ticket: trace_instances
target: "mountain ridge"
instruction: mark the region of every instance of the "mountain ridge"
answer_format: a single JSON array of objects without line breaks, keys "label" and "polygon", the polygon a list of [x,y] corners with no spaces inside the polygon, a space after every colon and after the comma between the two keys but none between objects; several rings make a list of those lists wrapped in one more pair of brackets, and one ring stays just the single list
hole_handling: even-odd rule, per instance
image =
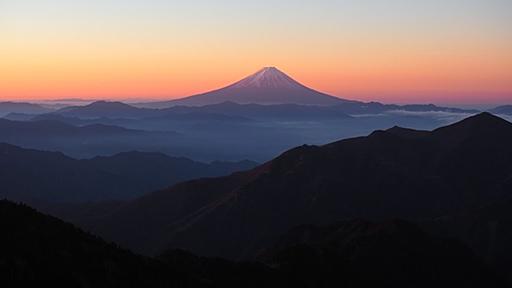
[{"label": "mountain ridge", "polygon": [[467,287],[506,287],[504,282],[466,247],[457,241],[447,241],[433,237],[421,231],[413,224],[402,221],[394,221],[390,223],[375,223],[355,220],[324,227],[305,226],[295,228],[283,236],[266,254],[268,265],[257,262],[233,262],[225,259],[200,257],[182,250],[168,250],[154,258],[141,256],[120,248],[59,219],[43,214],[25,205],[0,200],[0,222],[4,235],[0,239],[0,277],[4,287],[149,287],[181,287],[185,288],[246,287],[336,287],[351,283],[350,288],[381,286],[390,287],[453,287],[460,285]]},{"label": "mountain ridge", "polygon": [[[449,131],[456,140],[445,143],[443,133],[435,132],[419,132],[420,136],[386,131],[377,131],[368,136],[348,139],[321,146],[302,146],[289,150],[271,161],[250,171],[236,174],[226,177],[181,183],[169,189],[152,193],[130,203],[99,223],[89,223],[100,234],[141,252],[150,253],[169,247],[190,249],[202,255],[227,257],[236,259],[249,257],[276,235],[293,226],[305,223],[323,223],[353,217],[385,219],[391,217],[410,219],[418,219],[459,213],[499,199],[507,192],[504,186],[496,185],[505,181],[512,173],[512,153],[508,147],[512,144],[512,124],[507,122],[502,128],[488,127],[494,136],[488,139],[476,137],[481,130],[468,134],[464,131]],[[490,115],[480,114],[462,122],[462,128],[468,123],[488,123]],[[132,242],[124,237],[140,230],[145,231],[145,238]],[[189,203],[186,210],[181,210],[172,203],[185,203]],[[503,123],[496,118],[492,123]],[[474,154],[485,150],[486,154]]]},{"label": "mountain ridge", "polygon": [[[244,170],[254,167],[256,163],[248,161],[234,162],[213,162],[209,164],[195,161],[182,157],[171,157],[161,153],[150,153],[133,151],[120,153],[110,156],[100,156],[84,160],[73,159],[60,152],[51,152],[21,148],[10,144],[0,143],[0,176],[3,186],[0,196],[14,200],[37,204],[58,203],[80,203],[104,201],[124,201],[153,190],[164,188],[183,181],[201,177],[209,177],[227,175],[235,171]],[[23,179],[30,179],[32,185],[27,185]]]},{"label": "mountain ridge", "polygon": [[96,101],[83,106],[69,106],[50,113],[50,115],[58,115],[64,117],[94,118],[135,118],[154,115],[154,110],[142,108],[138,108],[122,102],[116,101],[106,101],[102,100],[100,101]]}]

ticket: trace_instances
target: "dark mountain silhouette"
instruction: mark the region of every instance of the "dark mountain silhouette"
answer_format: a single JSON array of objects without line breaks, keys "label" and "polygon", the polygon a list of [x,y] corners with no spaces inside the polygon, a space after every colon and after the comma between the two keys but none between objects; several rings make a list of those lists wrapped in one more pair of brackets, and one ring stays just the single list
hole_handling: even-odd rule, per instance
[{"label": "dark mountain silhouette", "polygon": [[459,285],[466,287],[505,287],[496,276],[485,267],[469,250],[459,243],[430,237],[411,224],[399,222],[376,224],[359,221],[346,222],[327,227],[299,227],[286,234],[273,248],[267,250],[265,259],[271,266],[253,262],[236,263],[224,259],[199,257],[181,250],[166,251],[157,258],[143,257],[121,249],[56,218],[44,215],[26,206],[2,200],[0,204],[0,224],[3,234],[0,240],[0,276],[2,287],[50,286],[55,287],[248,287],[337,287],[366,287],[370,284],[378,284],[382,287],[453,287]]},{"label": "dark mountain silhouette", "polygon": [[16,204],[3,200],[0,204],[0,222],[2,229],[2,237],[0,237],[0,275],[2,287],[33,287],[37,286],[52,287],[190,287],[191,283],[195,288],[199,283],[163,265],[159,262],[148,258],[144,258],[105,242],[96,237],[81,231],[72,225],[52,217],[43,215],[28,207]]},{"label": "dark mountain silhouette", "polygon": [[37,115],[14,113],[8,114],[5,118],[12,120],[56,120],[73,124],[83,125],[93,123],[99,123],[124,126],[122,120],[137,119],[152,120],[185,121],[216,120],[237,122],[241,120],[257,119],[262,120],[291,120],[300,121],[334,119],[343,119],[349,117],[347,114],[357,115],[362,114],[375,114],[393,111],[420,112],[443,112],[465,114],[463,113],[473,114],[479,111],[435,106],[431,104],[427,105],[403,105],[383,104],[376,102],[365,103],[354,101],[341,102],[327,106],[317,105],[305,105],[301,103],[291,103],[267,105],[250,103],[240,103],[231,100],[217,103],[197,106],[179,105],[163,109],[155,109],[139,108],[120,102],[114,102],[98,101],[85,106],[74,106],[64,108],[52,113]]},{"label": "dark mountain silhouette", "polygon": [[314,120],[337,119],[346,119],[351,117],[334,106],[312,106],[292,104],[260,105],[262,104],[240,104],[233,102],[225,102],[221,103],[197,107],[181,106],[175,106],[170,108],[164,109],[168,114],[195,113],[208,113],[221,114],[233,116],[245,117],[256,120],[288,120],[303,121]]},{"label": "dark mountain silhouette", "polygon": [[232,102],[224,102],[217,104],[193,107],[187,106],[176,106],[164,109],[140,109],[145,112],[137,112],[118,118],[99,117],[97,118],[84,118],[72,111],[64,113],[52,113],[34,116],[26,114],[9,114],[5,118],[11,120],[32,121],[51,120],[64,122],[75,125],[85,125],[95,123],[99,123],[122,126],[130,126],[134,123],[128,121],[129,119],[138,119],[137,123],[146,122],[149,124],[145,128],[150,130],[160,122],[168,124],[174,122],[191,122],[210,121],[234,123],[249,122],[256,120],[262,121],[287,120],[302,121],[336,119],[346,119],[351,117],[349,116],[336,107],[312,106],[289,104],[266,105],[254,104],[239,104]]},{"label": "dark mountain silhouette", "polygon": [[[502,198],[491,203],[487,203],[480,208],[469,212],[437,218],[430,221],[422,221],[421,224],[423,228],[433,235],[441,235],[461,239],[472,249],[478,253],[494,269],[508,278],[509,283],[512,283],[512,251],[509,244],[512,243],[512,199],[511,195],[507,195]],[[512,191],[512,174],[504,184],[502,184],[507,191]]]},{"label": "dark mountain silhouette", "polygon": [[24,120],[22,115],[6,115],[5,119],[16,121],[18,121],[16,118],[19,118],[19,121],[53,121],[57,121],[77,126],[82,126],[94,124],[100,124],[102,123],[108,125],[107,120],[114,120],[110,118],[82,118],[70,116],[66,116],[56,113],[49,113],[33,116],[29,119],[25,118]]},{"label": "dark mountain silhouette", "polygon": [[512,105],[503,105],[505,106],[500,106],[490,110],[489,112],[493,113],[494,114],[508,115],[512,115]]},{"label": "dark mountain silhouette", "polygon": [[226,162],[216,162],[209,164],[197,162],[184,158],[171,157],[158,153],[127,152],[108,157],[98,157],[87,160],[76,160],[59,153],[24,149],[8,144],[0,144],[0,179],[2,186],[0,197],[37,204],[71,202],[88,202],[122,200],[126,200],[150,191],[167,187],[178,182],[195,178],[228,175],[234,171],[250,169],[256,165],[252,162],[244,161],[236,163]]},{"label": "dark mountain silhouette", "polygon": [[173,184],[187,180],[204,177],[213,177],[217,176],[228,175],[236,171],[243,171],[251,169],[258,165],[256,162],[246,160],[237,162],[215,161],[208,163],[197,162],[183,157],[171,157],[161,153],[141,152],[125,152],[110,156],[103,156],[97,157],[87,160],[81,160],[81,162],[98,168],[116,175],[121,175],[125,178],[130,179],[139,179],[145,188],[140,191],[150,191],[169,186]]},{"label": "dark mountain silhouette", "polygon": [[272,266],[278,268],[287,281],[287,287],[459,287],[505,286],[503,281],[487,267],[467,247],[455,240],[431,237],[412,223],[398,220],[376,223],[360,220],[350,220],[326,226],[303,225],[295,228],[283,235],[273,247],[263,252],[261,258]]},{"label": "dark mountain silhouette", "polygon": [[121,102],[97,101],[84,106],[76,106],[66,107],[52,113],[66,117],[89,118],[139,118],[151,116],[158,112],[157,110],[138,108],[129,105]]},{"label": "dark mountain silhouette", "polygon": [[52,120],[34,121],[15,121],[4,119],[0,119],[0,136],[3,141],[8,141],[8,139],[15,139],[33,136],[45,136],[49,137],[91,135],[111,135],[137,133],[142,134],[143,132],[120,127],[101,124],[94,124],[78,127],[59,121]]},{"label": "dark mountain silhouette", "polygon": [[85,224],[102,235],[132,249],[151,254],[170,247],[189,249],[201,255],[220,256],[237,259],[251,257],[280,234],[294,226],[306,223],[329,223],[343,219],[357,217],[372,219],[401,218],[413,220],[428,219],[467,212],[502,198],[510,192],[507,185],[512,173],[512,124],[486,112],[452,125],[431,131],[415,131],[398,127],[385,131],[377,131],[366,137],[349,139],[322,146],[304,146],[293,149],[271,161],[250,171],[214,179],[196,180],[179,184],[169,189],[149,194],[132,202],[97,222]]},{"label": "dark mountain silhouette", "polygon": [[238,115],[248,117],[252,119],[277,120],[310,120],[343,119],[350,118],[350,115],[371,114],[375,114],[384,113],[392,111],[415,112],[444,112],[458,114],[477,114],[478,110],[468,110],[455,108],[441,107],[433,105],[403,105],[383,104],[376,102],[367,103],[357,102],[349,102],[341,104],[329,106],[314,106],[291,104],[261,105],[262,104],[240,104],[230,101],[221,103],[197,107],[183,106],[175,106],[161,110],[167,113],[190,113],[191,111],[205,113],[216,113],[228,115]]},{"label": "dark mountain silhouette", "polygon": [[40,105],[36,104],[20,102],[0,102],[0,117],[2,117],[10,113],[35,114],[39,114],[51,112],[52,110],[44,107]]},{"label": "dark mountain silhouette", "polygon": [[49,115],[47,114],[35,114],[19,113],[11,112],[2,117],[4,119],[15,121],[30,121],[34,119],[39,115]]}]

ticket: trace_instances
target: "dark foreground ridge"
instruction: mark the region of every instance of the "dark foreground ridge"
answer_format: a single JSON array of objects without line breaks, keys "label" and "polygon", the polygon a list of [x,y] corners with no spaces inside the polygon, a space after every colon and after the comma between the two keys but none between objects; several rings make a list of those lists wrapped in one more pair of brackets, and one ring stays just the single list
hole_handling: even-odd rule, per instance
[{"label": "dark foreground ridge", "polygon": [[216,258],[198,257],[186,252],[177,250],[167,252],[155,259],[139,256],[119,248],[53,217],[43,215],[26,206],[5,201],[0,201],[0,223],[3,230],[3,236],[0,241],[0,276],[2,287],[204,287],[338,287],[370,287],[374,285],[385,287],[504,287],[495,275],[466,248],[458,242],[435,239],[428,236],[412,224],[400,221],[376,224],[359,220],[339,223],[328,227],[305,226],[294,229],[260,257],[272,267],[259,263],[237,263]]}]

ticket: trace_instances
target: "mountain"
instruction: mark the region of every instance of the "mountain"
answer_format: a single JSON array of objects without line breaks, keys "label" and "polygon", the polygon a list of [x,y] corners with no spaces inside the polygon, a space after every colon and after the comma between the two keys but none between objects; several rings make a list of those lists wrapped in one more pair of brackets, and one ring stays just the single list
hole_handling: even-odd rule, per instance
[{"label": "mountain", "polygon": [[165,188],[174,184],[188,180],[206,177],[215,177],[232,174],[237,171],[243,171],[251,169],[258,165],[256,162],[245,160],[236,162],[218,161],[214,161],[210,163],[197,162],[183,157],[172,157],[161,153],[132,151],[120,153],[112,156],[100,156],[85,160],[81,160],[80,163],[117,175],[121,175],[124,179],[138,180],[139,184],[134,187],[140,186],[139,191],[144,192]]},{"label": "mountain", "polygon": [[53,120],[31,121],[15,121],[4,119],[0,119],[0,124],[1,138],[3,139],[16,138],[26,136],[34,135],[58,136],[84,134],[84,135],[97,134],[123,134],[140,132],[142,131],[131,130],[115,126],[99,124],[93,124],[80,127],[67,124],[63,122]]},{"label": "mountain", "polygon": [[251,75],[229,86],[213,91],[176,100],[169,101],[140,104],[140,106],[151,107],[160,107],[180,105],[191,106],[201,106],[226,102],[232,102],[242,104],[287,104],[310,105],[333,105],[349,101],[325,94],[306,87],[274,67],[266,67]]},{"label": "mountain", "polygon": [[358,219],[339,222],[326,226],[304,225],[295,227],[280,237],[278,241],[263,251],[257,259],[268,265],[269,270],[250,262],[234,266],[232,262],[221,259],[199,257],[181,250],[168,251],[160,255],[158,259],[182,268],[180,272],[188,273],[193,278],[211,279],[216,283],[229,284],[219,279],[246,279],[247,283],[241,286],[254,285],[258,287],[302,287],[306,288],[325,287],[344,287],[351,288],[384,287],[508,287],[505,280],[492,270],[466,246],[456,240],[433,237],[427,234],[415,224],[400,220],[393,220],[382,222],[373,222]]},{"label": "mountain", "polygon": [[127,104],[120,102],[97,101],[84,106],[73,106],[60,109],[52,113],[65,117],[88,118],[139,118],[151,116],[155,114],[156,110],[133,107]]},{"label": "mountain", "polygon": [[[136,150],[151,151],[163,151],[162,146],[167,145],[180,138],[178,133],[170,131],[163,132],[129,129],[111,125],[99,124],[89,124],[82,126],[76,126],[57,120],[25,121],[13,121],[5,119],[0,119],[0,142],[3,142],[27,148],[55,151],[60,151],[77,158],[87,158],[99,155],[110,155],[124,151]],[[164,151],[169,152],[169,149]]]},{"label": "mountain", "polygon": [[[512,205],[512,199],[509,195],[492,203],[488,203],[479,208],[472,211],[455,215],[450,215],[420,222],[422,228],[431,235],[461,239],[469,247],[488,263],[490,267],[508,279],[509,283],[512,283],[512,272],[510,268],[512,261],[512,250],[510,246],[512,239]],[[506,185],[508,190],[512,192],[512,181],[509,180]]]},{"label": "mountain", "polygon": [[53,110],[49,109],[37,104],[18,102],[0,102],[0,117],[2,117],[10,113],[32,114],[37,114],[48,113],[52,111]]},{"label": "mountain", "polygon": [[198,257],[183,251],[169,251],[157,258],[144,257],[122,249],[113,243],[108,243],[94,235],[84,232],[72,225],[50,216],[44,215],[29,207],[0,199],[0,223],[3,235],[0,239],[0,282],[3,287],[101,287],[109,288],[134,287],[162,288],[166,287],[187,288],[215,288],[220,287],[231,288],[246,287],[250,288],[265,287],[282,287],[282,279],[278,271],[260,263],[240,263],[219,259]]},{"label": "mountain", "polygon": [[367,117],[385,114],[389,116],[395,116],[397,122],[401,111],[404,115],[421,116],[426,113],[430,113],[443,112],[453,114],[458,114],[467,116],[478,113],[480,111],[445,107],[440,107],[432,104],[426,105],[405,105],[383,104],[376,102],[365,103],[359,102],[346,103],[328,106],[314,106],[291,104],[278,104],[272,105],[250,104],[240,104],[232,102],[221,102],[223,103],[195,107],[187,106],[175,106],[160,110],[166,114],[195,113],[214,113],[235,116],[243,116],[258,120],[267,120],[318,121],[346,119],[362,115]]},{"label": "mountain", "polygon": [[187,113],[206,114],[210,113],[242,117],[246,117],[250,119],[268,121],[307,121],[316,120],[318,121],[332,119],[347,119],[352,117],[333,106],[312,106],[292,104],[278,104],[272,105],[250,104],[240,104],[233,102],[221,102],[223,103],[195,107],[183,106],[175,106],[163,110],[168,115]]},{"label": "mountain", "polygon": [[257,164],[249,161],[244,161],[236,163],[226,162],[216,162],[209,164],[197,162],[184,158],[177,158],[158,153],[127,152],[108,157],[97,157],[87,160],[76,160],[57,152],[48,152],[24,149],[8,144],[0,144],[0,179],[2,186],[0,197],[36,204],[57,203],[76,203],[121,200],[127,200],[151,191],[164,188],[179,182],[196,178],[228,175],[234,171],[250,169]]},{"label": "mountain", "polygon": [[505,106],[500,106],[490,110],[489,112],[494,113],[492,114],[505,115],[512,115],[512,105],[503,105]]},{"label": "mountain", "polygon": [[412,223],[400,220],[391,220],[383,222],[371,222],[358,219],[339,222],[326,226],[302,225],[292,229],[280,237],[276,244],[263,252],[261,258],[274,267],[279,267],[287,281],[286,287],[322,287],[326,284],[331,287],[469,287],[505,286],[504,281],[483,264],[482,260],[475,256],[471,250],[456,240],[432,237]]},{"label": "mountain", "polygon": [[[199,257],[184,251],[177,250],[167,251],[156,258],[144,257],[120,248],[59,219],[42,214],[27,206],[0,200],[0,225],[3,235],[0,239],[0,282],[3,287],[30,287],[34,286],[69,287],[213,287],[306,287],[344,287],[357,288],[375,284],[385,287],[454,287],[458,284],[467,287],[505,287],[498,277],[490,271],[466,248],[459,243],[433,238],[421,232],[412,224],[397,222],[380,224],[355,221],[337,224],[329,227],[297,227],[285,235],[267,254],[273,265],[269,266],[254,262],[232,262],[224,259]],[[298,243],[295,239],[295,235],[302,235]]]},{"label": "mountain", "polygon": [[468,113],[473,114],[480,111],[436,106],[432,104],[424,105],[402,105],[384,104],[376,102],[371,102],[367,103],[363,102],[343,99],[320,92],[305,86],[293,79],[289,76],[274,67],[266,67],[251,75],[233,84],[223,88],[205,93],[174,100],[156,102],[140,103],[133,103],[134,106],[146,108],[166,108],[174,106],[203,106],[228,102],[240,104],[258,104],[266,106],[280,104],[286,104],[324,106],[336,106],[340,113],[353,114],[375,114],[389,111],[430,112]]},{"label": "mountain", "polygon": [[84,224],[105,237],[137,251],[152,254],[170,247],[188,249],[202,255],[220,256],[237,259],[251,257],[278,236],[294,226],[306,223],[323,224],[354,217],[374,219],[402,218],[411,220],[428,219],[466,212],[502,198],[511,192],[506,184],[512,174],[512,124],[488,113],[482,113],[449,126],[431,131],[418,131],[396,127],[385,131],[376,131],[368,136],[344,140],[323,146],[305,146],[294,148],[271,161],[252,170],[214,179],[202,179],[178,184],[171,188],[146,195],[125,205],[120,209],[98,221]]},{"label": "mountain", "polygon": [[121,249],[58,219],[41,214],[29,207],[2,200],[0,204],[0,220],[3,236],[0,240],[0,275],[2,287],[32,287],[36,286],[69,287],[187,287],[188,282],[194,281],[154,260],[142,257]]},{"label": "mountain", "polygon": [[67,123],[76,126],[86,126],[96,124],[123,127],[134,131],[122,135],[114,134],[106,138],[84,137],[78,133],[76,137],[67,136],[59,142],[53,141],[54,138],[43,137],[10,143],[26,147],[61,151],[74,157],[92,157],[96,155],[108,155],[128,150],[155,151],[205,161],[223,160],[234,161],[249,159],[264,162],[291,148],[305,143],[319,145],[350,137],[366,135],[372,131],[397,125],[419,129],[433,129],[459,120],[472,115],[466,112],[428,105],[424,107],[388,105],[374,103],[325,106],[286,104],[267,105],[255,104],[239,104],[232,101],[203,106],[175,106],[163,109],[146,109],[147,115],[139,119],[136,114],[129,118],[82,118],[52,113],[34,116],[30,121],[55,121]]}]

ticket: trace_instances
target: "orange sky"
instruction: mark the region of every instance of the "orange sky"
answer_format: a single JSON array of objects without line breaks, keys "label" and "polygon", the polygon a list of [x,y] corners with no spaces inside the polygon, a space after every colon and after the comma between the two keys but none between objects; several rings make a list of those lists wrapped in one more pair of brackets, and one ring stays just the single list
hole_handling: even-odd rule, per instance
[{"label": "orange sky", "polygon": [[[163,1],[155,1],[149,6],[141,1],[128,1],[127,11],[114,12],[118,1],[109,1],[109,7],[95,1],[82,7],[82,12],[76,12],[76,7],[49,0],[8,0],[0,6],[0,52],[0,99],[53,99],[74,97],[119,99],[136,98],[170,98],[181,97],[222,87],[240,79],[265,66],[275,66],[307,86],[345,98],[384,102],[489,103],[512,102],[512,34],[509,29],[510,17],[499,11],[510,6],[506,1],[490,0],[487,8],[469,1],[465,13],[457,12],[455,2],[453,7],[408,7],[422,13],[414,17],[394,11],[385,11],[372,19],[373,5],[360,7],[355,4],[329,4],[321,2],[307,4],[303,11],[291,11],[279,16],[260,7],[260,15],[230,16],[245,11],[247,7],[222,8],[231,1],[220,1],[220,7],[204,5],[172,7],[162,6]],[[212,9],[217,9],[220,15],[211,16]],[[406,3],[396,0],[391,2],[396,5]],[[169,8],[168,14],[157,11]]]}]

